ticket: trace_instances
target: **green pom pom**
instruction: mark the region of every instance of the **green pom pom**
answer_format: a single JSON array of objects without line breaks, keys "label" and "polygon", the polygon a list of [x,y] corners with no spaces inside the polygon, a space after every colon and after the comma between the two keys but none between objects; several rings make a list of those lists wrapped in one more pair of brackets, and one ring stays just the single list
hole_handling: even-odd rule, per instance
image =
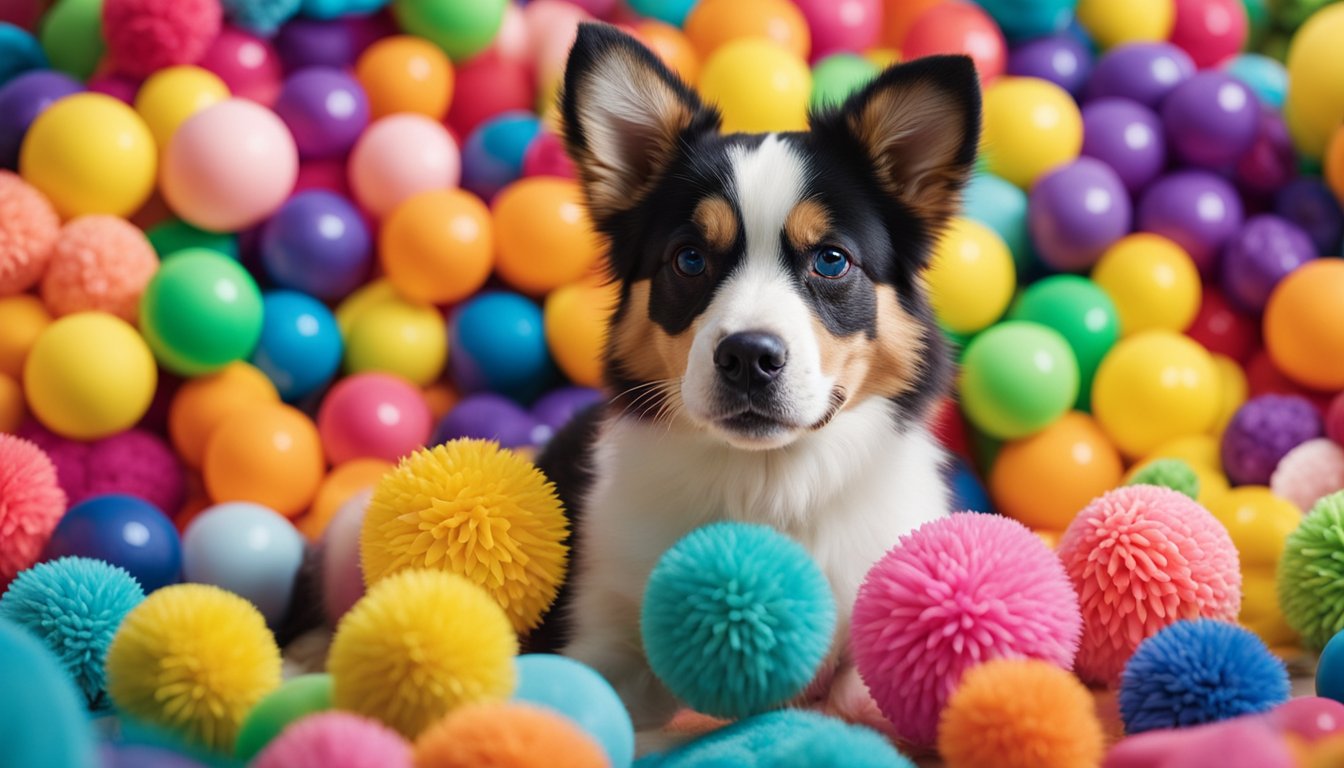
[{"label": "green pom pom", "polygon": [[1287,539],[1278,570],[1277,591],[1280,606],[1287,623],[1300,634],[1305,646],[1312,650],[1320,650],[1337,633],[1344,629],[1344,490],[1321,499]]},{"label": "green pom pom", "polygon": [[1156,460],[1144,466],[1135,473],[1127,485],[1148,485],[1164,487],[1178,492],[1192,499],[1198,499],[1200,484],[1198,476],[1184,460],[1167,458]]}]

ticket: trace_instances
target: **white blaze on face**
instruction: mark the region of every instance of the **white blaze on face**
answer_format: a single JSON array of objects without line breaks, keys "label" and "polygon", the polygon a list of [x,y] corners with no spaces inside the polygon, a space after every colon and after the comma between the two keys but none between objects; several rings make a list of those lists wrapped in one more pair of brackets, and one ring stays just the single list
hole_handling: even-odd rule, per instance
[{"label": "white blaze on face", "polygon": [[[778,382],[778,407],[801,429],[816,423],[826,415],[832,383],[820,370],[820,354],[809,305],[799,291],[795,277],[786,271],[781,251],[786,218],[803,196],[808,175],[804,162],[786,142],[771,133],[758,147],[735,147],[730,151],[735,201],[742,215],[745,238],[745,256],[719,287],[713,300],[693,325],[695,336],[682,386],[683,398],[692,417],[709,424],[722,414],[714,414],[715,388],[721,386],[713,357],[719,341],[733,333],[749,331],[772,333],[784,341],[788,351],[787,362]],[[780,442],[792,440],[792,434]]]}]

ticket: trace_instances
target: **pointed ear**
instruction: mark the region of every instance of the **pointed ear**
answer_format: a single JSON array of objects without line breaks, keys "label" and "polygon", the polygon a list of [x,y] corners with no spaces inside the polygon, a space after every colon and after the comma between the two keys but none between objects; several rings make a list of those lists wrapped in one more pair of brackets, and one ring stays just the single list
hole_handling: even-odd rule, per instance
[{"label": "pointed ear", "polygon": [[678,143],[688,132],[717,131],[720,121],[719,113],[704,106],[694,92],[635,39],[607,24],[583,23],[580,27],[568,61],[561,98],[565,143],[586,191],[592,216],[599,226],[616,214],[635,206],[674,156]]}]

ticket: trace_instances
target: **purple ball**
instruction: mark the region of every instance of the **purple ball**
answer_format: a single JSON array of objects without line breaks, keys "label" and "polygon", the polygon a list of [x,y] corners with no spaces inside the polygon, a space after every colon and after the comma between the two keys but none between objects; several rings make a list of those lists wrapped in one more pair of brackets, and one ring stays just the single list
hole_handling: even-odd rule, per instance
[{"label": "purple ball", "polygon": [[1294,447],[1324,434],[1320,412],[1306,399],[1296,395],[1265,394],[1248,400],[1237,410],[1223,434],[1221,446],[1222,462],[1227,475],[1234,485],[1267,485],[1280,460]]},{"label": "purple ball", "polygon": [[533,446],[549,435],[549,429],[543,427],[524,409],[508,398],[491,393],[478,393],[464,398],[438,422],[430,443],[436,445],[458,438],[469,438],[495,440],[504,448],[516,448]]},{"label": "purple ball", "polygon": [[1136,194],[1160,174],[1166,163],[1166,146],[1161,121],[1153,111],[1132,100],[1120,98],[1103,98],[1089,102],[1082,110],[1084,126],[1084,140],[1081,155],[1098,159],[1111,167],[1131,194]]},{"label": "purple ball", "polygon": [[302,292],[323,300],[339,300],[364,282],[372,263],[373,243],[367,225],[357,208],[341,195],[323,190],[308,190],[292,196],[263,227],[260,236],[261,259],[266,272],[278,286]]},{"label": "purple ball", "polygon": [[1250,147],[1255,139],[1259,120],[1259,101],[1243,83],[1222,71],[1205,69],[1179,84],[1164,100],[1160,108],[1168,145],[1174,157],[1189,165],[1214,169],[1221,168],[1236,162]]},{"label": "purple ball", "polygon": [[1086,89],[1087,99],[1114,97],[1128,98],[1152,109],[1157,109],[1166,95],[1178,85],[1194,75],[1197,69],[1189,55],[1176,46],[1165,42],[1141,42],[1118,46],[1101,57],[1093,70]]},{"label": "purple ball", "polygon": [[540,121],[530,112],[510,111],[492,117],[474,129],[463,146],[461,156],[462,163],[461,186],[489,203],[499,191],[522,176],[524,160],[528,148],[540,131]]},{"label": "purple ball", "polygon": [[340,69],[352,67],[358,55],[359,51],[353,28],[342,20],[319,20],[303,18],[295,18],[284,25],[275,36],[276,48],[286,72],[291,73],[310,67],[325,67]]},{"label": "purple ball", "polygon": [[118,745],[107,743],[101,746],[102,768],[202,768],[201,764],[183,755],[155,747],[130,744]]},{"label": "purple ball", "polygon": [[1055,83],[1076,97],[1082,91],[1092,70],[1092,58],[1090,52],[1076,36],[1067,32],[1026,42],[1012,49],[1007,64],[1008,75],[1036,77]]},{"label": "purple ball", "polygon": [[1085,271],[1095,264],[1107,247],[1130,231],[1132,213],[1129,195],[1117,174],[1105,163],[1090,157],[1081,157],[1046,174],[1032,186],[1029,201],[1028,224],[1033,244],[1042,261],[1059,271]]},{"label": "purple ball", "polygon": [[599,389],[575,386],[568,386],[556,389],[544,395],[533,404],[531,411],[533,417],[544,426],[549,427],[553,433],[561,430],[580,412],[591,406],[604,401],[605,396]]},{"label": "purple ball", "polygon": [[332,68],[316,67],[298,71],[286,80],[273,109],[291,130],[302,159],[320,159],[340,156],[349,151],[368,124],[370,112],[367,97],[359,83],[351,76]]},{"label": "purple ball", "polygon": [[21,144],[30,126],[39,114],[57,100],[85,90],[80,83],[64,74],[48,70],[27,72],[11,79],[0,88],[0,168],[13,170],[17,168]]},{"label": "purple ball", "polygon": [[1275,192],[1297,174],[1297,161],[1291,137],[1285,122],[1277,110],[1262,106],[1259,110],[1258,124],[1255,138],[1250,147],[1236,163],[1234,176],[1237,185],[1257,206],[1266,207]]},{"label": "purple ball", "polygon": [[1338,254],[1344,234],[1344,212],[1326,184],[1319,177],[1299,177],[1278,190],[1274,203],[1275,212],[1295,223],[1307,233],[1314,245],[1318,255]]},{"label": "purple ball", "polygon": [[1304,231],[1288,220],[1274,214],[1261,214],[1248,219],[1237,234],[1231,239],[1224,250],[1221,266],[1222,287],[1227,298],[1240,308],[1250,312],[1259,313],[1263,311],[1273,289],[1282,279],[1316,255],[1314,246]]},{"label": "purple ball", "polygon": [[1145,190],[1138,204],[1136,222],[1138,230],[1158,234],[1174,241],[1189,254],[1204,278],[1208,279],[1217,273],[1217,261],[1223,246],[1241,227],[1243,220],[1243,209],[1240,199],[1231,184],[1221,177],[1206,171],[1188,170],[1173,173],[1158,179]]}]

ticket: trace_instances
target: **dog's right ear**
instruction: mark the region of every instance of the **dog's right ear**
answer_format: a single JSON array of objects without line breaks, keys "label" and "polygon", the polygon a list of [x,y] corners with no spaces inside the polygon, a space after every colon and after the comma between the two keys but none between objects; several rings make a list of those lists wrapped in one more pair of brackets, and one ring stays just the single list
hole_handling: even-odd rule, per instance
[{"label": "dog's right ear", "polygon": [[591,215],[600,229],[605,229],[614,216],[637,205],[672,160],[679,142],[690,133],[718,130],[721,119],[717,111],[704,106],[694,92],[635,39],[607,24],[581,23],[567,65],[561,98],[565,143],[587,195]]}]

